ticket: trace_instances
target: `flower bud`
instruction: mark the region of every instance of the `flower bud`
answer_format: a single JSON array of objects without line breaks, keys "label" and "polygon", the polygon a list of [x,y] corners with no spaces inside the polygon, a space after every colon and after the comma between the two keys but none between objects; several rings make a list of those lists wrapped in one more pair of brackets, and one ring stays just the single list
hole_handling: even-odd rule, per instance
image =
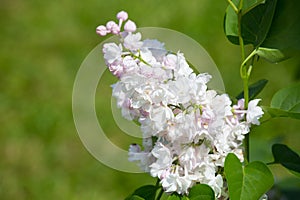
[{"label": "flower bud", "polygon": [[128,15],[127,12],[123,11],[120,11],[117,15],[117,19],[124,21],[128,19]]},{"label": "flower bud", "polygon": [[105,36],[108,32],[108,31],[105,26],[101,25],[96,28],[96,33],[101,36]]},{"label": "flower bud", "polygon": [[124,28],[124,30],[127,32],[135,32],[136,30],[136,25],[133,21],[129,20],[125,23]]},{"label": "flower bud", "polygon": [[106,26],[107,30],[114,34],[119,34],[120,30],[119,26],[113,21],[108,21],[110,22],[107,22]]}]

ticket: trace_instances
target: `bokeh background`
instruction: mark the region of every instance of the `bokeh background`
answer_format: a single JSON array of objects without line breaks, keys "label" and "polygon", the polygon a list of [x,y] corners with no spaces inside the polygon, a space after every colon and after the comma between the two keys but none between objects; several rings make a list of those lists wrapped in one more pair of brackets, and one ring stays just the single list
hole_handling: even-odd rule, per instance
[{"label": "bokeh background", "polygon": [[[184,1],[176,0],[113,0],[109,1],[99,0],[89,0],[84,2],[67,0],[40,1],[36,0],[0,0],[0,7],[0,195],[0,199],[79,199],[115,200],[122,199],[140,185],[156,182],[148,174],[130,174],[117,171],[105,166],[91,156],[82,144],[77,134],[72,117],[72,89],[77,71],[85,57],[95,46],[105,39],[97,36],[94,31],[97,26],[115,18],[116,13],[121,10],[126,10],[139,27],[164,27],[182,32],[199,42],[209,53],[222,73],[227,92],[235,97],[242,89],[242,83],[239,77],[239,48],[228,42],[223,33],[223,18],[227,1],[195,0]],[[288,119],[276,119],[254,128],[251,134],[251,159],[272,162],[271,145],[278,142],[287,144],[300,154],[300,121]],[[268,105],[273,94],[279,89],[300,81],[300,61],[299,56],[275,65],[262,60],[254,68],[251,83],[264,77],[270,81],[260,96],[264,105]],[[97,94],[97,113],[105,132],[114,143],[125,149],[133,142],[139,142],[120,131],[113,121],[110,109],[110,102],[111,88],[108,86],[116,80],[107,72],[99,85],[102,93]],[[286,170],[279,166],[271,166],[280,187],[299,192],[299,179],[295,179]]]}]

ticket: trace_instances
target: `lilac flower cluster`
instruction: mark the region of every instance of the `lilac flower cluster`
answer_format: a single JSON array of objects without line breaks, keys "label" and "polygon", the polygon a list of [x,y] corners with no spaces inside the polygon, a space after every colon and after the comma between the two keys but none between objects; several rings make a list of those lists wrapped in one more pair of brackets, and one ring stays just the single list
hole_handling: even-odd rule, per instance
[{"label": "lilac flower cluster", "polygon": [[249,133],[251,124],[260,125],[258,120],[264,113],[257,105],[260,100],[256,99],[249,102],[248,109],[244,109],[244,99],[239,100],[234,106],[227,94],[219,94],[215,91],[207,88],[207,84],[212,77],[208,73],[195,74],[181,52],[171,53],[164,48],[164,44],[156,40],[141,40],[141,33],[135,33],[136,27],[133,21],[127,21],[122,32],[122,22],[128,19],[128,14],[123,11],[118,13],[119,25],[114,22],[108,22],[106,26],[98,26],[97,33],[102,36],[111,33],[120,36],[120,44],[112,43],[104,43],[103,52],[106,64],[114,76],[118,77],[119,81],[113,85],[113,95],[117,100],[117,105],[122,111],[122,115],[129,120],[136,120],[140,123],[143,136],[143,147],[136,144],[131,145],[129,149],[129,161],[139,161],[140,167],[154,177],[158,177],[163,188],[169,193],[176,192],[180,194],[187,194],[192,186],[198,183],[207,184],[213,188],[217,198],[226,196],[225,186],[223,182],[222,173],[225,158],[228,153],[235,153],[242,162],[243,156],[242,142],[246,134]]}]

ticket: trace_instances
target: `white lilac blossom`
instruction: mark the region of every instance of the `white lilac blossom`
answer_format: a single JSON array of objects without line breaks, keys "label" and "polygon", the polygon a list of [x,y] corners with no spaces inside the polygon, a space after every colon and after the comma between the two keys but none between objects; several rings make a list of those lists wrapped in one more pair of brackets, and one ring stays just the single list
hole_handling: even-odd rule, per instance
[{"label": "white lilac blossom", "polygon": [[262,108],[261,108],[258,106],[257,105],[260,100],[261,99],[256,99],[251,101],[250,101],[248,105],[247,116],[246,114],[247,118],[246,116],[247,120],[247,122],[250,123],[258,125],[261,123],[257,120],[261,117],[262,117],[263,113]]},{"label": "white lilac blossom", "polygon": [[139,33],[134,34],[130,33],[124,38],[124,44],[123,42],[124,47],[132,51],[140,49],[142,47],[143,43],[141,40],[140,42],[141,38],[141,34]]},{"label": "white lilac blossom", "polygon": [[[133,33],[136,29],[135,23],[129,20],[126,12],[122,11],[116,15],[120,23],[109,21],[106,26],[98,26],[97,33],[102,36],[111,33],[120,36],[120,44],[108,43],[103,46],[104,59],[110,71],[118,78],[118,82],[114,84],[112,94],[117,100],[117,106],[121,109],[123,117],[129,120],[137,120],[141,125],[141,130],[143,134],[143,147],[136,144],[131,145],[129,149],[129,160],[137,162],[143,170],[160,179],[160,183],[167,193],[177,192],[179,194],[188,194],[191,187],[198,183],[208,184],[214,190],[216,197],[226,199],[226,184],[223,180],[221,173],[227,153],[234,153],[243,162],[243,152],[242,141],[249,132],[252,124],[259,125],[259,119],[264,113],[258,105],[259,99],[255,99],[249,102],[248,109],[244,109],[244,99],[239,100],[236,105],[232,105],[232,101],[227,94],[219,94],[215,91],[208,89],[207,84],[212,77],[208,73],[195,74],[181,52],[171,53],[166,50],[162,42],[151,39],[142,40],[142,33]],[[124,31],[122,29],[122,22],[125,22]]]}]

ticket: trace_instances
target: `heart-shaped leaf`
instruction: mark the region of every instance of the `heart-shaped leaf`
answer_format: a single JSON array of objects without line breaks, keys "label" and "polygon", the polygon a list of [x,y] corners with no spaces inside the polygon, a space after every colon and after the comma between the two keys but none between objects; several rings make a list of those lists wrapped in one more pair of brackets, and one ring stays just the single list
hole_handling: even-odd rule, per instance
[{"label": "heart-shaped leaf", "polygon": [[229,195],[231,200],[257,200],[269,190],[272,186],[274,182],[274,179],[272,174],[268,167],[264,163],[257,161],[250,163],[246,166],[242,166],[242,164],[235,154],[229,153],[225,160],[225,174],[228,185],[229,191]]},{"label": "heart-shaped leaf", "polygon": [[272,151],[274,158],[274,162],[272,163],[277,163],[292,171],[292,172],[296,172],[295,175],[300,176],[300,159],[299,155],[292,150],[287,146],[282,144],[274,144],[272,147]]},{"label": "heart-shaped leaf", "polygon": [[[249,99],[251,100],[255,98],[263,89],[266,85],[268,81],[269,80],[263,79],[260,80],[250,85],[249,86]],[[244,97],[244,92],[242,92],[235,98],[240,99]]]},{"label": "heart-shaped leaf", "polygon": [[215,199],[215,195],[214,192],[210,186],[203,184],[198,184],[194,186],[193,186],[190,191],[188,196],[190,200],[213,200]]}]

